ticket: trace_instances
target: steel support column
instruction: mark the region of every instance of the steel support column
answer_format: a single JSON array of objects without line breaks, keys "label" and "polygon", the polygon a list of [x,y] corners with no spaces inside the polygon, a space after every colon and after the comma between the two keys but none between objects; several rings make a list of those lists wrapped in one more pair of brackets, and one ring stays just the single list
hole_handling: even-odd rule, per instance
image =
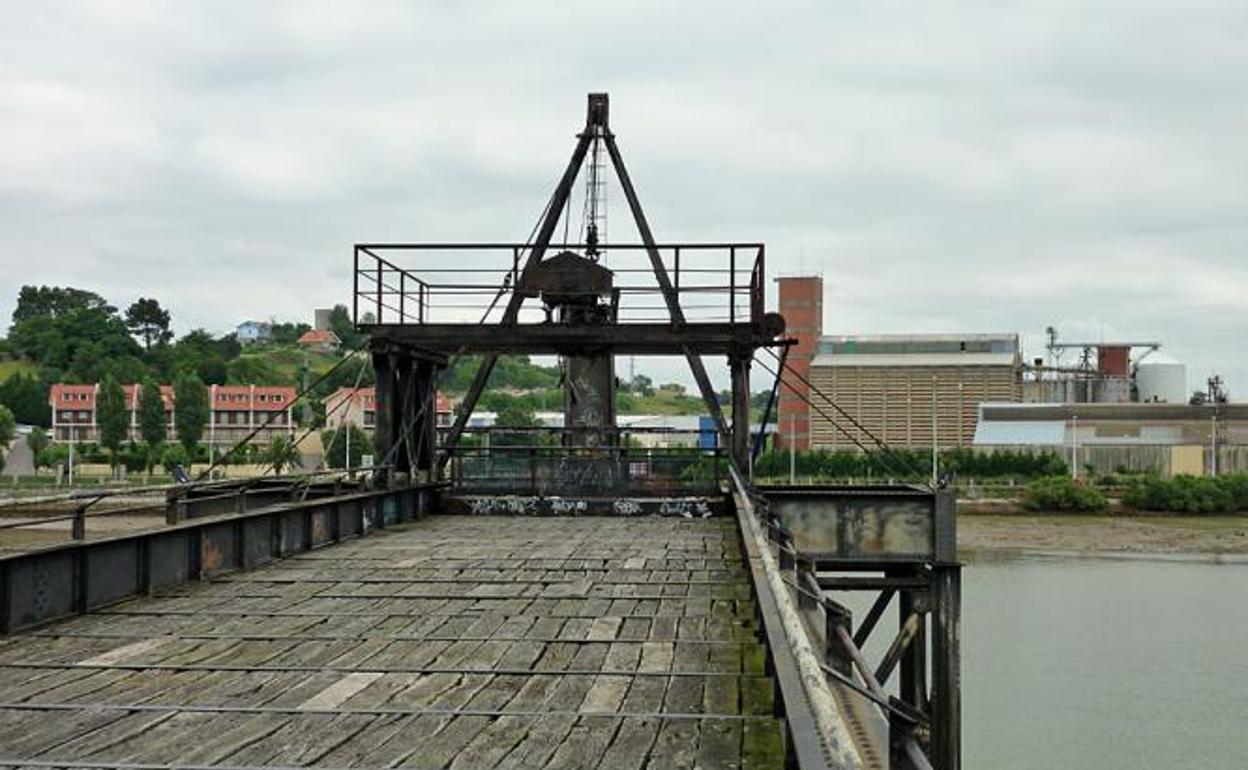
[{"label": "steel support column", "polygon": [[749,374],[751,355],[737,355],[729,356],[732,386],[732,439],[731,452],[735,465],[747,478],[751,477],[749,419]]},{"label": "steel support column", "polygon": [[[394,433],[392,417],[395,398],[394,375],[389,352],[374,350],[372,354],[372,362],[375,374],[375,389],[374,462],[383,465],[394,444]],[[380,483],[384,483],[390,478],[389,469],[380,469],[377,478]]]},{"label": "steel support column", "polygon": [[408,354],[399,352],[391,354],[391,363],[394,373],[394,392],[393,407],[391,411],[392,429],[396,449],[389,461],[395,472],[410,476],[415,452],[413,438],[415,429],[414,422],[419,410],[414,391],[414,362]]},{"label": "steel support column", "polygon": [[931,741],[929,753],[933,766],[939,770],[960,770],[961,701],[960,696],[960,644],[961,566],[957,564],[943,564],[932,567],[932,646]]},{"label": "steel support column", "polygon": [[414,464],[413,473],[422,477],[422,481],[434,481],[437,467],[435,455],[437,423],[436,390],[437,366],[430,361],[418,360],[414,367],[415,408],[418,416],[413,429],[414,441],[413,458]]}]

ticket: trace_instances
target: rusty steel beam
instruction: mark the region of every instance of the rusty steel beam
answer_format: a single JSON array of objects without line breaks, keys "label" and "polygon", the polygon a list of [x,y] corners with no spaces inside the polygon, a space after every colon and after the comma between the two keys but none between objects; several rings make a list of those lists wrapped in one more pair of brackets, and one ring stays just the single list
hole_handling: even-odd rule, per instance
[{"label": "rusty steel beam", "polygon": [[706,355],[725,355],[746,354],[756,348],[775,344],[775,326],[713,322],[688,323],[677,330],[667,323],[623,323],[607,326],[579,326],[559,324],[527,324],[510,327],[506,335],[500,335],[497,326],[449,323],[402,326],[366,326],[361,328],[375,339],[420,346],[427,349],[466,354],[482,353],[488,355],[513,353],[565,355],[589,348],[610,349],[614,355],[684,355],[687,348],[693,348]]},{"label": "rusty steel beam", "polygon": [[[678,328],[684,325],[685,319],[680,306],[678,295],[665,269],[654,238],[614,137],[608,129],[603,136],[616,174],[645,247],[671,317],[672,326]],[[730,436],[715,392],[700,356],[692,347],[686,347],[684,353],[704,401],[711,416],[715,420],[722,443],[726,445],[730,444]],[[738,466],[743,472],[745,466]]]},{"label": "rusty steel beam", "polygon": [[[506,326],[514,325],[526,295],[522,288],[544,256],[557,225],[566,207],[567,201],[591,143],[595,140],[599,128],[606,130],[607,108],[606,94],[590,94],[585,128],[580,135],[568,164],[553,193],[531,249],[502,316],[501,323]],[[439,458],[438,469],[444,468],[458,442],[498,360],[498,352],[490,352],[485,355],[463,400],[455,420],[444,442],[447,449]]]}]

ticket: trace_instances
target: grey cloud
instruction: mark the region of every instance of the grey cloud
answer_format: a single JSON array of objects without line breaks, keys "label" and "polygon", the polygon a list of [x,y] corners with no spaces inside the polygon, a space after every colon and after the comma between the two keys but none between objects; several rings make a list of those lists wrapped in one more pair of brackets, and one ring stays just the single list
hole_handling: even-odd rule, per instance
[{"label": "grey cloud", "polygon": [[[177,325],[225,330],[246,316],[307,317],[312,307],[348,299],[350,244],[359,240],[521,239],[527,234],[567,157],[588,90],[611,90],[615,128],[659,238],[765,239],[772,271],[819,270],[826,276],[828,331],[1018,330],[1035,353],[1044,324],[1054,323],[1081,334],[1159,338],[1197,374],[1215,367],[1246,394],[1248,152],[1242,138],[1248,125],[1248,9],[1234,2],[1028,2],[1011,3],[604,3],[591,6],[512,3],[38,3],[12,10],[0,35],[0,269],[0,315],[7,317],[21,282],[73,283],[96,288],[118,303],[152,293],[171,304]],[[616,192],[611,213],[612,235],[630,236]]]}]

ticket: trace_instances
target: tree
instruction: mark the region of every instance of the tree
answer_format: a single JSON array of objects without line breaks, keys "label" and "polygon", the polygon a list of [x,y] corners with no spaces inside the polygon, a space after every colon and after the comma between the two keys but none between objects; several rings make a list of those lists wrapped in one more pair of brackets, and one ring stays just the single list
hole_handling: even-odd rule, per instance
[{"label": "tree", "polygon": [[179,338],[173,349],[173,365],[176,370],[193,369],[202,382],[214,384],[225,384],[227,377],[227,366],[222,343],[213,338],[211,334],[202,329],[196,329]]},{"label": "tree", "polygon": [[145,350],[150,350],[154,343],[167,343],[172,337],[169,327],[170,323],[170,313],[162,308],[156,299],[140,298],[127,308],[125,315],[125,322],[131,333],[142,339]]},{"label": "tree", "polygon": [[325,448],[325,463],[329,468],[340,469],[348,467],[347,444],[350,444],[350,468],[356,468],[360,467],[363,455],[372,453],[372,438],[365,431],[354,425],[336,430],[327,430],[321,433],[322,444]]},{"label": "tree", "polygon": [[7,447],[8,443],[13,440],[16,430],[16,422],[13,412],[0,403],[0,449]]},{"label": "tree", "polygon": [[116,477],[119,451],[127,436],[129,421],[129,413],[126,407],[124,390],[114,377],[109,376],[100,385],[96,403],[96,417],[99,428],[100,444],[110,450],[113,472]]},{"label": "tree", "polygon": [[187,371],[178,375],[174,383],[174,415],[175,429],[178,441],[185,447],[188,456],[194,456],[195,447],[199,444],[210,413],[209,395],[208,390],[201,379],[192,371]]},{"label": "tree", "polygon": [[218,351],[227,362],[238,358],[242,350],[242,346],[235,332],[224,335],[216,340]]},{"label": "tree", "polygon": [[149,474],[155,464],[167,436],[167,421],[163,396],[159,387],[154,381],[149,380],[143,384],[139,393],[138,418],[140,434],[148,449],[146,467]]},{"label": "tree", "polygon": [[329,328],[340,340],[344,348],[352,350],[359,346],[363,337],[355,328],[348,309],[345,305],[337,304],[331,310],[329,316]]},{"label": "tree", "polygon": [[19,372],[10,376],[0,384],[0,403],[9,407],[18,423],[49,427],[51,423],[51,410],[48,400],[48,388],[31,375]]},{"label": "tree", "polygon": [[297,447],[291,439],[282,436],[278,436],[273,438],[262,454],[261,459],[262,464],[273,466],[276,475],[281,475],[283,470],[288,467],[292,468],[301,465],[302,457]]},{"label": "tree", "polygon": [[632,379],[629,385],[630,390],[640,395],[648,397],[654,395],[654,388],[653,381],[649,376],[642,374],[636,374]]},{"label": "tree", "polygon": [[43,467],[50,468],[62,465],[67,461],[68,453],[68,445],[62,444],[49,445],[42,449],[34,458],[34,464],[36,468]]},{"label": "tree", "polygon": [[294,345],[300,336],[310,330],[312,326],[302,322],[284,322],[280,323],[270,318],[271,339],[275,344],[286,345]]},{"label": "tree", "polygon": [[54,287],[25,285],[20,289],[16,307],[12,315],[12,321],[15,326],[21,322],[40,317],[58,317],[77,310],[90,309],[100,309],[112,314],[117,309],[110,305],[99,295],[89,291],[68,287]]},{"label": "tree", "polygon": [[[541,423],[536,418],[533,412],[519,405],[513,405],[499,412],[495,424],[495,428],[507,428],[528,429],[540,427]],[[490,440],[498,446],[524,446],[538,443],[536,434],[527,430],[517,432],[502,431]]]},{"label": "tree", "polygon": [[35,426],[27,436],[26,442],[31,454],[32,462],[36,475],[38,475],[38,471],[41,466],[41,461],[44,451],[49,445],[49,440],[46,432],[42,428]]},{"label": "tree", "polygon": [[187,451],[181,444],[175,443],[165,448],[162,457],[162,464],[167,471],[172,472],[174,468],[179,465],[185,467],[191,463]]}]

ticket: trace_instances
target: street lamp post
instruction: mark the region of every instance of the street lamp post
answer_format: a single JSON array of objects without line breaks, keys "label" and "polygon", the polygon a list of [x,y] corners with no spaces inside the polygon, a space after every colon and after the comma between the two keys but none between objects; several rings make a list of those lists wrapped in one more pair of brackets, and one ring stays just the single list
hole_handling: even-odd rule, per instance
[{"label": "street lamp post", "polygon": [[1218,453],[1217,430],[1217,417],[1216,413],[1211,416],[1211,462],[1210,460],[1211,476],[1218,476]]},{"label": "street lamp post", "polygon": [[934,488],[938,482],[938,428],[937,405],[937,377],[933,375],[932,380],[931,406],[932,418],[931,476],[931,484]]},{"label": "street lamp post", "polygon": [[1072,415],[1072,480],[1078,480],[1078,474],[1079,462],[1078,453],[1079,448],[1078,425],[1078,415]]},{"label": "street lamp post", "polygon": [[790,467],[790,485],[795,485],[795,415],[791,412],[789,417],[790,425],[789,451]]}]

